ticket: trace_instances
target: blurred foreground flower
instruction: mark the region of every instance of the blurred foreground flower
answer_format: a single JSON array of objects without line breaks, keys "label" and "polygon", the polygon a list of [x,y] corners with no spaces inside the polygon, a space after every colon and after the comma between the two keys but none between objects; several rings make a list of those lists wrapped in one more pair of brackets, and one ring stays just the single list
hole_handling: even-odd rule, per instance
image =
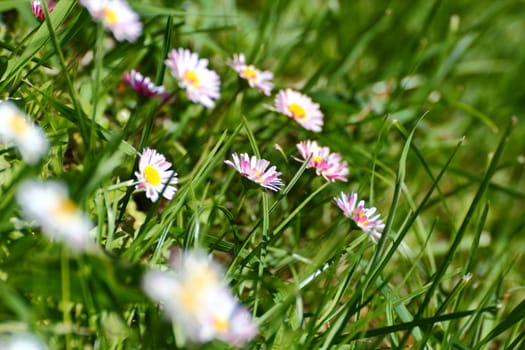
[{"label": "blurred foreground flower", "polygon": [[80,0],[80,3],[88,10],[95,21],[101,22],[105,28],[110,30],[118,41],[129,40],[127,41],[133,42],[141,35],[142,27],[139,17],[129,6],[124,0]]},{"label": "blurred foreground flower", "polygon": [[[31,1],[31,8],[32,12],[36,18],[42,21],[44,20],[45,16],[44,10],[42,6],[42,2],[37,0],[33,0],[35,1]],[[47,4],[48,8],[48,12],[51,13],[56,5],[55,1],[51,0],[49,0]]]},{"label": "blurred foreground flower", "polygon": [[34,164],[40,160],[46,153],[49,147],[49,143],[43,130],[32,122],[27,115],[18,108],[15,104],[3,100],[0,104],[0,143],[13,143],[17,146],[24,161],[30,164]]},{"label": "blurred foreground flower", "polygon": [[248,81],[248,84],[268,96],[269,96],[273,87],[273,83],[271,81],[273,78],[273,73],[268,71],[261,71],[256,68],[252,65],[246,65],[244,54],[234,54],[232,60],[228,60],[228,64],[234,69],[236,70],[240,77]]},{"label": "blurred foreground flower", "polygon": [[46,350],[47,348],[35,335],[31,334],[17,334],[11,336],[4,342],[0,340],[0,349],[5,350]]},{"label": "blurred foreground flower", "polygon": [[166,90],[163,86],[158,86],[153,83],[150,78],[144,76],[140,73],[134,70],[125,73],[124,77],[124,81],[135,91],[140,94],[147,97],[151,97],[158,96],[163,100],[168,99],[169,95]]},{"label": "blurred foreground flower", "polygon": [[148,296],[153,300],[162,304],[171,320],[179,326],[187,339],[193,342],[204,343],[216,338],[235,346],[240,346],[257,335],[257,326],[246,309],[236,301],[226,283],[221,268],[203,252],[196,250],[179,253],[172,265],[173,271],[148,271],[143,278],[143,288]]},{"label": "blurred foreground flower", "polygon": [[297,148],[301,154],[302,160],[294,157],[297,161],[304,162],[311,156],[310,160],[306,168],[315,168],[316,174],[322,176],[327,180],[333,182],[337,180],[346,182],[349,171],[348,166],[346,161],[342,161],[342,156],[338,153],[331,153],[329,147],[319,147],[316,141],[303,141],[296,145]]},{"label": "blurred foreground flower", "polygon": [[166,66],[171,69],[171,73],[179,82],[179,87],[186,89],[187,97],[193,102],[198,103],[208,108],[214,108],[214,100],[220,98],[220,79],[217,73],[207,68],[208,63],[208,59],[200,59],[198,55],[187,49],[180,48],[174,49],[168,54],[168,58],[165,62]]},{"label": "blurred foreground flower", "polygon": [[172,165],[170,162],[166,161],[165,157],[153,149],[147,148],[140,154],[139,167],[139,171],[135,172],[138,182],[136,186],[137,189],[145,189],[147,198],[154,202],[158,200],[160,193],[168,200],[172,199],[177,189],[174,185],[178,183],[177,173],[170,169]]},{"label": "blurred foreground flower", "polygon": [[280,90],[275,99],[275,106],[277,111],[293,119],[304,128],[311,131],[318,132],[322,131],[323,121],[323,115],[318,104],[313,102],[310,97],[302,94],[291,89]]},{"label": "blurred foreground flower", "polygon": [[348,195],[341,191],[340,198],[334,198],[335,202],[342,211],[345,216],[353,220],[362,231],[371,235],[371,237],[374,241],[381,238],[381,232],[385,226],[378,213],[374,216],[373,216],[376,212],[376,207],[366,208],[364,206],[364,201],[362,200],[358,202],[358,198],[357,193],[352,193]]},{"label": "blurred foreground flower", "polygon": [[25,217],[33,221],[42,228],[43,233],[52,239],[56,239],[64,242],[76,251],[80,251],[88,249],[92,242],[89,233],[92,227],[90,220],[86,216],[69,197],[67,188],[63,183],[51,181],[42,182],[27,180],[19,184],[16,195],[19,204]]},{"label": "blurred foreground flower", "polygon": [[281,173],[277,171],[275,165],[266,170],[270,164],[266,159],[257,159],[256,155],[250,158],[248,154],[243,153],[239,156],[235,153],[232,154],[233,162],[227,159],[224,163],[234,168],[242,175],[263,187],[277,192],[283,184],[280,178]]}]

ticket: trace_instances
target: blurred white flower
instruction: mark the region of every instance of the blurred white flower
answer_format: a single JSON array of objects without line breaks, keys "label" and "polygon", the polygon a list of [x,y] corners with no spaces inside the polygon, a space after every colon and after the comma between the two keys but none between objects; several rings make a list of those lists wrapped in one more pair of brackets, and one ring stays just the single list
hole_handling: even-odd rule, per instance
[{"label": "blurred white flower", "polygon": [[88,10],[95,21],[102,22],[103,26],[111,31],[116,39],[119,41],[127,40],[128,41],[133,42],[142,34],[142,25],[139,17],[129,6],[124,0],[80,0],[80,3]]},{"label": "blurred white flower", "polygon": [[18,185],[16,196],[23,213],[26,218],[33,221],[42,228],[43,233],[50,238],[62,241],[76,251],[82,251],[87,249],[91,246],[92,240],[89,233],[92,227],[92,223],[74,202],[69,198],[67,188],[63,183],[52,181],[41,182],[32,180],[26,180]]},{"label": "blurred white flower", "polygon": [[193,342],[204,343],[216,338],[236,346],[240,346],[257,335],[257,326],[246,309],[237,302],[225,282],[222,270],[209,256],[198,250],[182,252],[173,264],[173,271],[148,271],[143,278],[143,288],[150,298],[162,304],[171,320],[179,326],[187,339]]},{"label": "blurred white flower", "polygon": [[47,348],[41,341],[39,338],[32,334],[18,334],[10,336],[5,342],[0,342],[0,349],[5,350],[46,350]]},{"label": "blurred white flower", "polygon": [[0,104],[0,143],[12,143],[16,145],[25,162],[32,164],[36,163],[46,154],[49,147],[49,143],[43,130],[32,122],[27,115],[23,112],[13,103],[3,100]]}]

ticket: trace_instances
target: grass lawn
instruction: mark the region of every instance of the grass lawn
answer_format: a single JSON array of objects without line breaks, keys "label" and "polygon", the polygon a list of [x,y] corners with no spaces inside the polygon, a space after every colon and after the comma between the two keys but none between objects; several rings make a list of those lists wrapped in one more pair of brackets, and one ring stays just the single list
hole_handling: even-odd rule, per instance
[{"label": "grass lawn", "polygon": [[155,0],[66,0],[39,2],[1,0],[0,5],[0,337],[0,349],[338,349],[520,349],[525,347],[525,204],[525,125],[522,120],[525,97],[525,2],[516,0],[480,1],[211,0],[189,1]]}]

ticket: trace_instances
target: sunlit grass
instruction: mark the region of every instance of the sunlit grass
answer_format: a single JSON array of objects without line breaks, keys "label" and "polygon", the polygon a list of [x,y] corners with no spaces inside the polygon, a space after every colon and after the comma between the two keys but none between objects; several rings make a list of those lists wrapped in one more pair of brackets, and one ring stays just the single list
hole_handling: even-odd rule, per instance
[{"label": "sunlit grass", "polygon": [[[518,349],[523,344],[525,311],[523,260],[525,129],[520,119],[523,105],[522,77],[525,71],[525,49],[522,44],[524,4],[512,0],[443,2],[257,1],[129,1],[144,26],[140,39],[120,41],[77,2],[61,0],[42,23],[35,18],[27,1],[0,1],[0,92],[23,111],[46,133],[51,147],[41,160],[28,165],[13,141],[0,143],[0,348],[13,335],[33,333],[51,349],[226,349],[232,346],[218,339],[198,345],[187,341],[187,325],[173,324],[156,300],[151,300],[143,290],[143,276],[150,270],[167,270],[184,250],[201,248],[223,267],[226,285],[258,324],[258,335],[243,347],[257,349]],[[51,240],[41,225],[27,220],[17,194],[25,180],[63,181],[73,202],[91,220],[93,247],[74,251],[57,238]],[[177,76],[164,62],[176,48],[186,48],[208,60],[207,68],[220,76],[220,97],[211,103],[187,96],[203,72],[192,66],[192,74]],[[349,167],[348,181],[327,181],[329,173],[316,169],[314,156],[302,159],[296,144],[310,139],[340,155]],[[154,173],[137,178],[140,154],[149,147],[164,155],[178,178],[176,194],[167,196]],[[333,199],[355,191],[368,208],[375,207],[385,226],[379,239],[366,234],[366,222],[340,210]],[[297,103],[288,112],[275,105],[275,96],[284,89],[294,89],[318,104],[324,115],[322,129],[309,127],[303,118],[316,109]],[[122,77],[134,68],[170,93],[169,97],[145,97],[132,90]],[[236,153],[270,161],[268,168],[256,167],[250,174],[224,164]],[[272,95],[248,86],[250,77],[263,71],[274,73]],[[237,71],[227,63],[239,52],[260,71]],[[148,178],[156,186],[157,200],[136,189],[138,182]],[[282,184],[263,188],[265,171],[273,165]],[[236,333],[237,340],[252,333]]]}]

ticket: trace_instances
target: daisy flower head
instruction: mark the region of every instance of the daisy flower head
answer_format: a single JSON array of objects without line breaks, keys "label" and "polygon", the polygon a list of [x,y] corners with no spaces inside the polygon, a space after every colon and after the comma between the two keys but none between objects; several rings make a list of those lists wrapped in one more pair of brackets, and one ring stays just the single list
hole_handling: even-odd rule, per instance
[{"label": "daisy flower head", "polygon": [[323,124],[323,114],[320,110],[319,104],[313,102],[310,97],[302,94],[291,89],[280,90],[275,99],[275,106],[277,111],[291,118],[304,128],[316,132],[321,132]]},{"label": "daisy flower head", "polygon": [[142,95],[148,97],[154,97],[158,96],[163,100],[168,99],[169,95],[164,87],[165,86],[158,86],[153,83],[149,77],[145,77],[140,73],[135,70],[130,71],[126,72],[123,79],[133,90]]},{"label": "daisy flower head", "polygon": [[252,65],[247,65],[245,61],[245,57],[242,53],[240,54],[234,54],[232,60],[228,60],[228,64],[238,73],[240,77],[248,81],[248,83],[251,87],[255,88],[264,94],[269,96],[273,87],[273,83],[271,81],[273,78],[273,73],[268,71],[261,71],[256,68]]},{"label": "daisy flower head", "polygon": [[172,264],[172,268],[167,271],[147,271],[143,277],[143,289],[150,298],[156,302],[161,303],[170,319],[179,326],[185,337],[191,342],[204,343],[214,339],[218,339],[236,346],[240,346],[257,335],[257,326],[246,309],[237,302],[226,283],[222,268],[201,250],[190,250],[181,253]]},{"label": "daisy flower head", "polygon": [[13,103],[3,100],[0,104],[0,143],[12,143],[16,145],[24,161],[30,164],[36,164],[46,154],[49,148],[49,143],[43,130],[32,122],[27,115],[23,112]]},{"label": "daisy flower head", "polygon": [[41,341],[39,338],[32,334],[28,333],[23,333],[19,334],[15,334],[7,338],[5,342],[0,341],[0,348],[4,350],[46,350],[47,348]]},{"label": "daisy flower head", "polygon": [[[31,0],[31,9],[33,14],[38,20],[43,21],[45,17],[45,13],[43,8],[42,5],[42,1],[37,0],[33,0],[32,2]],[[55,1],[51,0],[49,0],[47,5],[48,7],[48,12],[51,13],[56,5]]]},{"label": "daisy flower head", "polygon": [[139,167],[139,171],[135,172],[137,179],[136,189],[144,189],[146,192],[146,197],[150,199],[153,202],[157,201],[160,193],[166,199],[171,200],[173,197],[177,189],[174,185],[178,183],[177,173],[170,169],[172,165],[170,162],[166,161],[165,157],[153,149],[147,148],[140,154]]},{"label": "daisy flower head", "polygon": [[277,171],[275,166],[272,166],[268,169],[267,169],[270,164],[266,159],[259,159],[255,156],[250,156],[246,153],[242,153],[239,155],[232,153],[233,162],[227,159],[224,163],[236,169],[239,173],[262,187],[278,192],[283,184],[280,178],[281,173]]},{"label": "daisy flower head", "polygon": [[307,168],[315,168],[316,174],[323,177],[327,180],[333,182],[337,180],[346,182],[349,172],[347,162],[342,160],[342,156],[338,153],[332,153],[328,147],[321,147],[316,143],[318,142],[309,140],[300,142],[296,146],[301,155],[302,159],[294,158],[299,161],[303,162],[310,158]]},{"label": "daisy flower head", "polygon": [[31,180],[27,180],[19,184],[16,195],[17,200],[24,215],[27,219],[35,222],[50,239],[62,241],[76,251],[83,251],[89,248],[92,244],[92,240],[89,233],[92,227],[91,221],[87,217],[75,203],[69,198],[67,188],[63,183],[52,181],[40,182]]},{"label": "daisy flower head", "polygon": [[142,25],[138,16],[124,0],[80,0],[80,3],[88,10],[95,21],[101,22],[104,27],[112,32],[115,38],[119,41],[128,40],[126,41],[134,42],[142,34]]},{"label": "daisy flower head", "polygon": [[168,59],[164,61],[168,68],[170,68],[172,76],[178,80],[179,87],[186,90],[187,97],[194,103],[198,103],[208,108],[213,108],[215,105],[214,101],[220,97],[220,78],[216,72],[207,68],[208,64],[208,59],[200,59],[198,55],[187,49],[181,48],[173,49],[168,55]]},{"label": "daisy flower head", "polygon": [[378,213],[376,215],[376,207],[366,208],[363,200],[358,202],[358,197],[357,193],[353,192],[349,195],[341,191],[340,197],[334,198],[335,202],[345,216],[353,220],[358,227],[364,232],[370,234],[372,239],[375,241],[380,239],[382,231],[385,226]]}]

